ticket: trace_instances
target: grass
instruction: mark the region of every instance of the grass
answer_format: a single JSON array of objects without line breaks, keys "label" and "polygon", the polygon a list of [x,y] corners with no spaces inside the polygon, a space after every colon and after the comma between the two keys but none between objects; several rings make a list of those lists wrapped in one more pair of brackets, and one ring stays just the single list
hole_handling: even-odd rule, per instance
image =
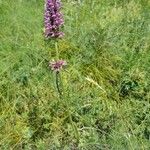
[{"label": "grass", "polygon": [[45,150],[49,149],[80,150],[106,150],[110,149],[115,150],[150,150],[150,64],[150,0],[93,0],[75,1],[63,0],[63,11],[65,19],[65,27],[64,25],[65,38],[59,41],[58,44],[60,58],[67,60],[68,64],[66,71],[62,71],[61,75],[63,84],[64,95],[63,100],[59,98],[55,85],[55,76],[48,67],[48,61],[55,58],[55,47],[53,41],[45,42],[43,35],[43,14],[44,0],[17,0],[13,1],[9,0],[0,0],[0,23],[1,27],[0,34],[1,43],[0,48],[0,129],[0,149],[4,150],[13,149],[19,150],[23,149],[28,150],[32,149]]}]

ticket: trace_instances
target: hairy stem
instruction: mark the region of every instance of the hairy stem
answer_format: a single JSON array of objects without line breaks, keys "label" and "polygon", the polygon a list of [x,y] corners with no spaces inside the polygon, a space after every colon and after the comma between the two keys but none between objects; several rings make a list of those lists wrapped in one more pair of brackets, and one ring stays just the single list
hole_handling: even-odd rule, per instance
[{"label": "hairy stem", "polygon": [[59,54],[58,47],[58,43],[56,39],[55,45],[56,55],[56,59],[59,59]]},{"label": "hairy stem", "polygon": [[59,72],[56,72],[56,87],[60,96],[62,95],[62,91],[60,90],[59,81]]}]

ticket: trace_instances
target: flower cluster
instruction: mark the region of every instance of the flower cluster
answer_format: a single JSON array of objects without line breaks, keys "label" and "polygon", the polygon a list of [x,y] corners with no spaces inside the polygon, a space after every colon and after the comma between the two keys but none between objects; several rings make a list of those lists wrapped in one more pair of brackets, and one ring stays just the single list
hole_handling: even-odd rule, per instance
[{"label": "flower cluster", "polygon": [[63,60],[59,60],[57,61],[53,61],[49,63],[49,65],[52,71],[56,71],[54,72],[59,73],[61,69],[62,71],[63,67],[65,67],[67,64],[67,62]]},{"label": "flower cluster", "polygon": [[59,37],[57,38],[63,37],[64,33],[59,31],[60,27],[64,24],[63,16],[61,12],[60,14],[61,3],[60,0],[47,0],[45,6],[45,13],[44,17],[45,29],[45,37],[48,38],[55,38]]}]

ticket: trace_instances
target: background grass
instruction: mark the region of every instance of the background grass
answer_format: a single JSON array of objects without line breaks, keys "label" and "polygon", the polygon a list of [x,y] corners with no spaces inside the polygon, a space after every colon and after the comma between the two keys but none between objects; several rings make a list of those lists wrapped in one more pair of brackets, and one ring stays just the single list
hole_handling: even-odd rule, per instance
[{"label": "background grass", "polygon": [[48,61],[55,57],[55,49],[53,41],[45,42],[43,35],[43,18],[44,0],[0,0],[0,23],[1,27],[0,34],[1,43],[0,48],[0,143],[0,149],[4,150],[13,149],[19,150],[23,149],[28,150],[32,149],[45,150],[50,149],[81,150],[109,150],[107,149],[118,150],[128,149],[135,150],[146,150],[150,149],[150,52],[150,0],[77,0],[63,0],[63,10],[65,21],[64,31],[66,37],[58,42],[60,58],[67,60],[68,64],[66,71],[63,71],[61,75],[63,83],[64,93],[64,99],[59,99],[57,91],[55,87],[55,76],[48,67]]}]

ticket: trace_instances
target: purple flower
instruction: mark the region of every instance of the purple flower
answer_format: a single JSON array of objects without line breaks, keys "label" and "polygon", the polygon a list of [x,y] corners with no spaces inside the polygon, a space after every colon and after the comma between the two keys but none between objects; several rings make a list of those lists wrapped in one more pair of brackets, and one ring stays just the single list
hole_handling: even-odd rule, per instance
[{"label": "purple flower", "polygon": [[45,9],[44,21],[45,25],[45,37],[48,38],[58,38],[56,37],[60,38],[64,36],[64,33],[62,32],[60,32],[60,28],[64,23],[63,17],[62,13],[60,13],[61,4],[60,0],[46,0]]},{"label": "purple flower", "polygon": [[59,60],[57,61],[53,61],[49,63],[49,65],[52,71],[54,71],[58,73],[60,72],[61,69],[62,71],[63,67],[65,67],[67,64],[67,62],[63,60]]}]

